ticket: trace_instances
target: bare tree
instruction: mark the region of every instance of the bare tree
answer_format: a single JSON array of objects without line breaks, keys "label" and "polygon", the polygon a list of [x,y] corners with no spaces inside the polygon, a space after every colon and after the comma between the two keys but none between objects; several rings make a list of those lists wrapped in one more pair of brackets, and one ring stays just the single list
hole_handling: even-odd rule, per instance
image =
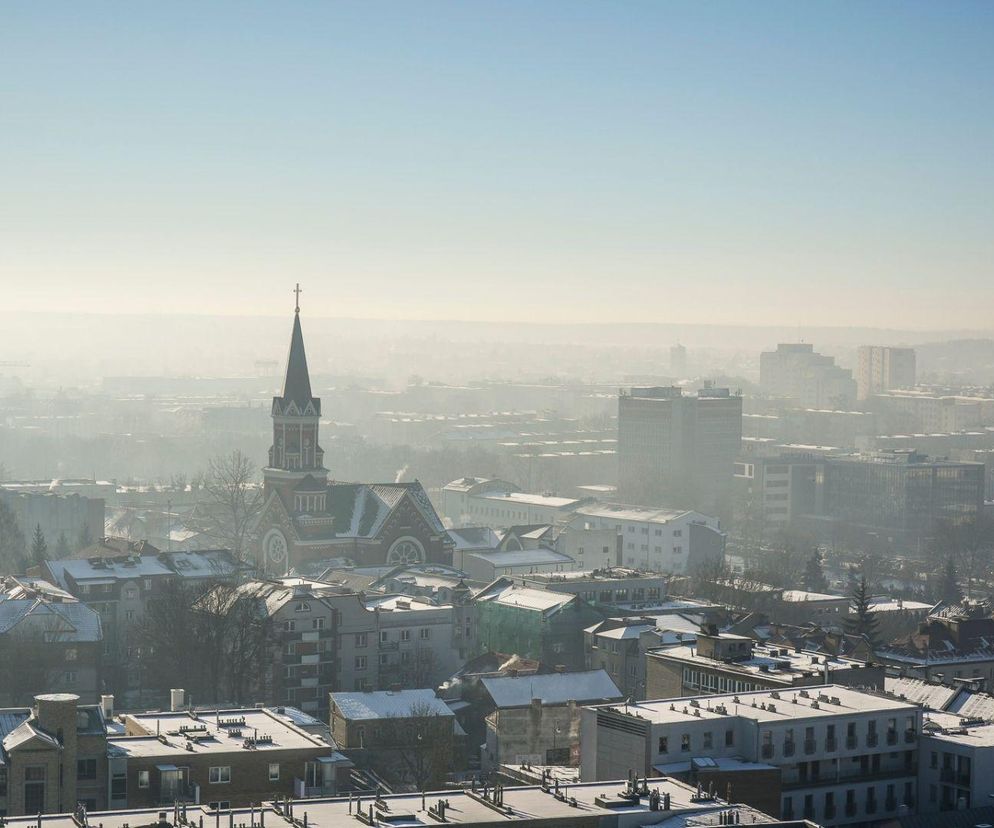
[{"label": "bare tree", "polygon": [[[0,704],[7,706],[30,704],[34,695],[50,690],[64,664],[65,647],[59,643],[60,631],[53,622],[40,627],[27,620],[0,636],[0,664],[9,666],[0,669]],[[9,665],[17,665],[17,669],[11,669]]]},{"label": "bare tree", "polygon": [[25,537],[18,523],[14,511],[4,502],[0,500],[0,574],[12,574],[21,572],[25,569],[26,545]]},{"label": "bare tree", "polygon": [[397,783],[405,785],[415,790],[433,790],[443,787],[453,763],[453,731],[451,717],[442,717],[426,702],[413,702],[406,715],[389,718],[380,726],[376,746],[387,753],[392,761],[384,757],[383,765],[390,768],[387,772]]},{"label": "bare tree", "polygon": [[203,479],[204,500],[195,511],[190,520],[191,527],[206,534],[219,546],[229,549],[237,559],[244,560],[248,549],[251,531],[255,520],[262,506],[262,491],[255,483],[255,467],[252,461],[238,449],[227,455],[220,455],[211,459]]}]

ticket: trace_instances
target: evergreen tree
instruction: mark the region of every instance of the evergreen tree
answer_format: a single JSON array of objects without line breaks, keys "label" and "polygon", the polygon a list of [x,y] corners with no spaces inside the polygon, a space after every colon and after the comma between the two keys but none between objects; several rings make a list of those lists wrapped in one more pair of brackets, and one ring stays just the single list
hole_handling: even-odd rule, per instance
[{"label": "evergreen tree", "polygon": [[12,509],[4,502],[0,500],[0,574],[14,574],[22,571],[25,567],[25,539]]},{"label": "evergreen tree", "polygon": [[823,570],[823,562],[820,550],[816,547],[812,551],[811,555],[806,562],[803,578],[804,587],[807,591],[814,592],[825,592],[828,588],[828,582]]},{"label": "evergreen tree", "polygon": [[951,604],[959,604],[963,599],[963,594],[958,581],[958,574],[954,556],[950,554],[946,561],[943,571],[940,587],[940,597],[942,601]]},{"label": "evergreen tree", "polygon": [[31,560],[36,565],[41,565],[48,559],[48,546],[39,522],[36,526],[33,536],[31,547]]},{"label": "evergreen tree", "polygon": [[61,532],[57,540],[55,550],[55,559],[61,559],[68,558],[71,554],[69,543],[64,532]]},{"label": "evergreen tree", "polygon": [[870,609],[872,598],[865,576],[861,576],[858,581],[850,597],[851,615],[845,619],[846,632],[852,635],[864,636],[874,649],[878,644],[878,620]]}]

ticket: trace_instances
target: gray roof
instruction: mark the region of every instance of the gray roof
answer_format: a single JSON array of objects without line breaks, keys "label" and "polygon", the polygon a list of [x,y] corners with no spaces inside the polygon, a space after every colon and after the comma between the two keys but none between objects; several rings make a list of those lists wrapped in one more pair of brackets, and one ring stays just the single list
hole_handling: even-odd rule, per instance
[{"label": "gray roof", "polygon": [[397,691],[355,692],[331,693],[331,700],[347,720],[368,720],[411,717],[412,710],[425,711],[428,715],[449,716],[454,715],[444,701],[436,697],[435,692],[430,689],[412,689]]},{"label": "gray roof", "polygon": [[39,623],[39,630],[45,633],[58,633],[58,640],[62,642],[97,642],[103,639],[100,615],[88,606],[79,602],[52,603],[37,599],[0,599],[0,634],[8,633],[27,619],[32,623]]},{"label": "gray roof", "polygon": [[484,561],[496,567],[559,564],[573,564],[574,560],[570,556],[550,549],[540,548],[538,549],[531,549],[485,552],[465,552],[465,558],[476,558]]},{"label": "gray roof", "polygon": [[623,694],[604,669],[588,671],[521,676],[489,677],[482,678],[481,682],[495,704],[499,708],[525,707],[530,705],[533,699],[541,699],[544,705],[563,704],[571,700],[579,703],[623,699]]}]

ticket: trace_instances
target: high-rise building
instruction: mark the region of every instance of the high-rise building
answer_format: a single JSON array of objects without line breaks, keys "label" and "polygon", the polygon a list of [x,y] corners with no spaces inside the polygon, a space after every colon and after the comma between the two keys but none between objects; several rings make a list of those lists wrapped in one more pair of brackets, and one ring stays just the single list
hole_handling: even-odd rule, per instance
[{"label": "high-rise building", "polygon": [[858,399],[865,399],[877,393],[894,389],[905,389],[914,387],[916,379],[916,355],[914,349],[882,346],[859,346],[858,351],[856,378]]},{"label": "high-rise building", "polygon": [[742,399],[725,388],[704,388],[695,395],[685,395],[679,387],[634,388],[620,395],[618,423],[619,493],[622,499],[635,504],[693,509],[708,514],[720,514],[729,507],[735,460],[741,448],[742,422]]},{"label": "high-rise building", "polygon": [[764,391],[774,396],[785,397],[795,401],[801,408],[838,409],[849,407],[856,398],[857,387],[850,370],[836,365],[833,357],[815,352],[811,344],[801,343],[780,343],[775,351],[763,352],[760,358],[760,383]]},{"label": "high-rise building", "polygon": [[677,379],[682,379],[686,377],[687,373],[687,351],[686,347],[678,343],[670,347],[670,373]]}]

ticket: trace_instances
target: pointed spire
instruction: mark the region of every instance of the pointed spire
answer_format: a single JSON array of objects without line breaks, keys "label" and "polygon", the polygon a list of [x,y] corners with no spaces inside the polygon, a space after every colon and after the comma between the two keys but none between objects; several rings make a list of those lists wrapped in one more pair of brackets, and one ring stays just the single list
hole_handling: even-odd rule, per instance
[{"label": "pointed spire", "polygon": [[311,388],[299,314],[299,300],[300,288],[298,284],[295,290],[296,298],[296,305],[289,352],[283,389],[281,397],[284,405],[291,401],[295,402],[298,408],[303,411],[309,403],[313,402],[317,410],[320,402],[313,398]]}]

